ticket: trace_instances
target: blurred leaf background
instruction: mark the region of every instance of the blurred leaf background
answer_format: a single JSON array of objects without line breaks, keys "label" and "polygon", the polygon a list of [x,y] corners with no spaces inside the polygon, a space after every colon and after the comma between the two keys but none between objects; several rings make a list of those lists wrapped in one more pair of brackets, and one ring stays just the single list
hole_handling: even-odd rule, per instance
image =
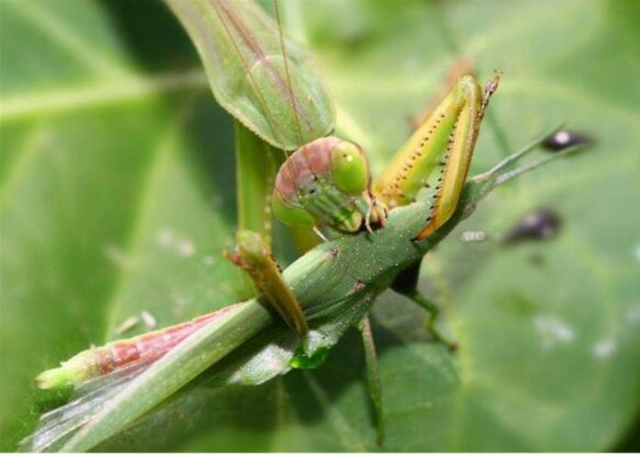
[{"label": "blurred leaf background", "polygon": [[[587,450],[639,449],[636,430],[640,407],[640,70],[640,2],[581,1],[283,2],[287,28],[310,46],[337,106],[339,134],[365,146],[377,173],[410,132],[409,118],[421,111],[458,58],[470,58],[485,79],[497,68],[506,74],[479,142],[472,172],[481,171],[560,120],[594,137],[594,147],[536,172],[495,193],[425,263],[421,288],[444,306],[445,328],[462,346],[454,357],[426,341],[422,313],[400,297],[385,293],[375,306],[373,323],[379,347],[388,435],[385,450]],[[195,51],[162,2],[64,0],[52,2],[4,0],[0,1],[0,213],[1,217],[0,448],[10,450],[34,428],[38,415],[56,399],[35,390],[34,375],[88,346],[118,337],[117,327],[128,318],[148,310],[162,327],[212,310],[242,298],[242,276],[219,255],[230,242],[235,220],[232,121],[213,101]],[[257,388],[195,389],[180,395],[101,450],[377,450],[364,377],[362,349],[355,334],[345,338],[320,370],[293,373]],[[563,220],[558,236],[547,241],[504,247],[497,240],[525,214],[540,206],[553,208]],[[486,242],[464,243],[460,238],[464,230],[487,232]],[[145,330],[141,323],[126,335]]]}]

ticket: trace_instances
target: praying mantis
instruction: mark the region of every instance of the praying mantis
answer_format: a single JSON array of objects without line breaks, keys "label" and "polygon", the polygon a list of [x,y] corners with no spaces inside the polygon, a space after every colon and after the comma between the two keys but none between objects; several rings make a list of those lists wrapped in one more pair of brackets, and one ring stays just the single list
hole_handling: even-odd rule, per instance
[{"label": "praying mantis", "polygon": [[[258,204],[240,209],[259,213],[252,222],[242,222],[230,258],[248,272],[260,294],[256,298],[177,326],[88,350],[38,378],[44,388],[76,387],[84,391],[82,404],[78,399],[44,417],[39,431],[29,440],[36,449],[88,450],[127,426],[183,386],[224,359],[234,359],[210,378],[217,383],[259,384],[293,368],[316,368],[349,326],[358,326],[363,334],[371,394],[376,409],[379,438],[382,442],[384,415],[372,334],[367,314],[377,295],[389,288],[395,288],[431,311],[434,306],[416,292],[415,279],[421,258],[462,220],[471,214],[476,204],[495,187],[562,154],[556,154],[512,170],[513,166],[548,134],[483,174],[468,180],[469,165],[488,103],[499,82],[496,76],[483,91],[473,77],[463,77],[427,118],[379,178],[372,179],[364,152],[357,145],[329,135],[334,126],[329,102],[316,76],[297,71],[304,54],[287,40],[280,29],[252,2],[212,2],[168,1],[196,42],[215,83],[229,79],[230,68],[221,69],[212,55],[225,55],[243,77],[240,82],[229,84],[232,96],[224,98],[225,89],[214,88],[218,98],[245,125],[238,127],[238,147],[251,164],[274,170],[264,178]],[[335,236],[307,253],[281,273],[272,257],[265,213],[270,206],[281,221],[296,226],[330,228]],[[280,167],[272,148],[294,151]],[[322,162],[315,166],[306,155],[319,148]],[[225,45],[233,59],[220,50]],[[444,339],[434,330],[436,339]]]}]

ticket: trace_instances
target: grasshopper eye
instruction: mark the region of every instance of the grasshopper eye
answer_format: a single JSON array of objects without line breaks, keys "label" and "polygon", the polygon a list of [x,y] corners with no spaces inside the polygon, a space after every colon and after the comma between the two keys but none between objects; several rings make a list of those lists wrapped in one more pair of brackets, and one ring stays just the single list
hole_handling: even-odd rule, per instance
[{"label": "grasshopper eye", "polygon": [[333,148],[331,159],[332,179],[337,188],[344,193],[350,195],[361,195],[367,188],[370,180],[368,164],[365,156],[362,150],[355,144],[346,141],[342,141]]}]

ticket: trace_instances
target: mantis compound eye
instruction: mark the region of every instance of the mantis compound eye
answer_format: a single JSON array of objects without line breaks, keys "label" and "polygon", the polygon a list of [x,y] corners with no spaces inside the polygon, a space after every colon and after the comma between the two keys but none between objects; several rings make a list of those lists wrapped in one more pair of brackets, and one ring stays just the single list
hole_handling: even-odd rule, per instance
[{"label": "mantis compound eye", "polygon": [[340,141],[333,149],[331,153],[331,164],[332,178],[335,185],[341,192],[350,195],[360,195],[368,188],[370,179],[368,164],[365,154],[360,147],[350,142],[344,141]]}]

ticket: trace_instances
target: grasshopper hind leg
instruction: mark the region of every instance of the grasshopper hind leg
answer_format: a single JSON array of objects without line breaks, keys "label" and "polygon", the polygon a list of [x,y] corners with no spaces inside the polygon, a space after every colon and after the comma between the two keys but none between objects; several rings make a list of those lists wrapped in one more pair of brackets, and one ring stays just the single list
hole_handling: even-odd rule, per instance
[{"label": "grasshopper hind leg", "polygon": [[453,352],[457,350],[458,346],[457,342],[450,340],[439,331],[436,326],[437,321],[440,314],[440,308],[434,303],[419,292],[417,285],[422,262],[418,261],[400,273],[395,279],[391,286],[393,290],[409,299],[428,312],[428,318],[426,328],[432,338],[446,347],[449,351]]}]

